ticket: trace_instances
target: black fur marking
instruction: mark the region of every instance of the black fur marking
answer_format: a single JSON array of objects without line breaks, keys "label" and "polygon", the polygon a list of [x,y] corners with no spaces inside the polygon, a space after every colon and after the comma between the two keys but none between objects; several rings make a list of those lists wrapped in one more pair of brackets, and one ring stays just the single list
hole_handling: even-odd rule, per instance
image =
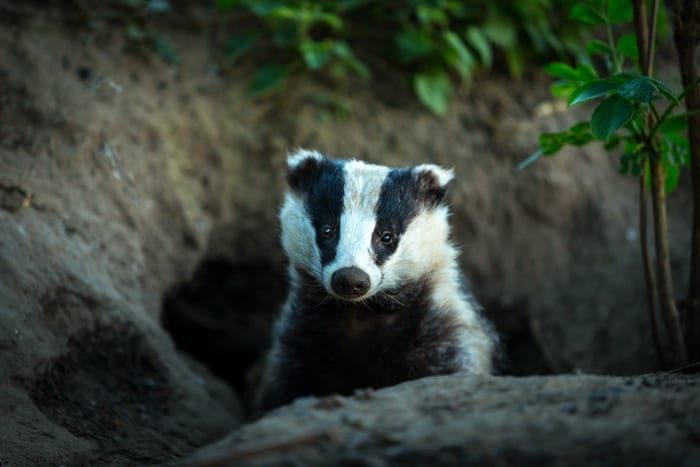
[{"label": "black fur marking", "polygon": [[[326,158],[320,159],[310,157],[301,162],[294,168],[289,171],[287,178],[290,188],[305,195],[305,206],[309,213],[316,232],[316,240],[320,253],[322,266],[334,260],[340,235],[339,226],[343,208],[345,170],[343,161],[334,161]],[[324,232],[325,226],[330,226],[332,233]]]},{"label": "black fur marking", "polygon": [[260,409],[267,410],[286,403],[301,395],[350,394],[357,388],[379,388],[426,376],[453,373],[460,369],[457,333],[460,325],[446,313],[439,313],[430,303],[431,283],[426,279],[407,284],[393,291],[381,293],[361,303],[332,299],[312,276],[300,271],[300,281],[288,325],[279,336],[283,361],[279,362],[279,373],[275,379],[275,390],[260,401]]},{"label": "black fur marking", "polygon": [[[427,170],[418,171],[414,168],[391,169],[383,184],[376,208],[377,223],[373,239],[373,246],[376,264],[381,266],[396,250],[401,236],[406,230],[408,225],[421,209],[436,207],[443,201],[447,188],[439,183],[439,180],[435,174]],[[388,244],[382,242],[381,238],[384,232],[391,232],[395,237],[394,241]]]},{"label": "black fur marking", "polygon": [[[405,231],[409,223],[417,213],[419,206],[412,174],[410,168],[403,168],[399,169],[392,169],[387,176],[382,186],[376,208],[377,223],[373,237],[373,246],[376,264],[381,266],[396,250],[401,236]],[[396,238],[391,244],[386,245],[381,242],[381,236],[384,231],[392,232]]]},{"label": "black fur marking", "polygon": [[292,190],[299,192],[305,192],[314,182],[318,177],[322,164],[319,159],[310,156],[297,164],[296,166],[288,168],[287,175],[287,183]]}]

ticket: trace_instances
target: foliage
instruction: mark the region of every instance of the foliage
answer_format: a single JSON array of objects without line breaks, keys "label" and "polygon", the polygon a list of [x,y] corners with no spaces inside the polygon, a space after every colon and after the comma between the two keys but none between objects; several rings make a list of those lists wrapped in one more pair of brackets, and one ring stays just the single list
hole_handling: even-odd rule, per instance
[{"label": "foliage", "polygon": [[[547,72],[557,80],[552,88],[554,95],[566,97],[569,106],[598,102],[589,119],[562,132],[539,135],[540,148],[519,166],[524,167],[543,155],[550,156],[557,153],[566,145],[582,146],[594,140],[603,140],[606,149],[613,150],[622,144],[623,153],[620,159],[620,172],[640,177],[639,215],[640,237],[649,316],[655,346],[663,366],[682,366],[688,363],[688,349],[698,349],[693,336],[700,335],[700,320],[696,320],[700,308],[698,296],[697,272],[700,268],[700,222],[695,219],[693,229],[694,240],[691,255],[691,283],[688,302],[695,304],[684,318],[679,311],[675,300],[669,251],[666,194],[676,188],[681,167],[693,164],[695,210],[700,209],[700,151],[700,125],[688,126],[700,112],[700,99],[696,99],[699,79],[695,67],[696,25],[700,15],[694,2],[674,4],[675,44],[681,58],[679,65],[685,90],[676,93],[665,83],[651,77],[656,33],[658,27],[660,0],[593,0],[573,6],[570,17],[575,20],[602,27],[606,31],[607,41],[592,39],[587,43],[586,54],[575,67],[560,61],[546,66]],[[648,190],[650,190],[653,217],[656,276],[652,271],[648,248],[646,219]],[[633,20],[635,34],[622,35],[616,40],[613,26]],[[593,65],[594,59],[602,57],[605,64],[603,77]],[[691,111],[672,114],[684,99]],[[661,328],[656,310],[658,304],[665,332],[660,332]],[[651,9],[651,17],[647,20],[647,2]],[[682,14],[690,6],[686,17]]]},{"label": "foliage", "polygon": [[[589,121],[582,122],[562,132],[542,134],[539,139],[540,149],[521,164],[520,169],[525,167],[541,156],[555,155],[566,145],[581,146],[595,140],[603,141],[607,150],[613,150],[622,144],[623,150],[620,159],[620,173],[640,176],[645,174],[648,181],[650,145],[660,155],[666,178],[666,191],[670,192],[676,187],[681,167],[689,165],[689,143],[683,132],[687,126],[687,113],[673,114],[686,92],[675,92],[663,81],[644,76],[640,72],[635,34],[625,34],[616,38],[612,26],[630,22],[633,14],[631,2],[625,0],[596,1],[574,5],[570,15],[571,19],[589,24],[603,26],[608,40],[591,39],[586,46],[587,54],[574,66],[561,62],[551,63],[544,68],[556,81],[552,86],[553,96],[566,98],[569,107],[597,101]],[[592,63],[601,57],[605,67],[602,77]]]},{"label": "foliage", "polygon": [[169,0],[121,0],[125,10],[123,14],[127,21],[125,32],[127,39],[134,43],[148,46],[155,52],[167,63],[171,65],[178,65],[180,62],[180,57],[177,49],[168,36],[157,32],[147,27],[144,19],[144,15],[157,14],[163,14],[171,11],[171,6]]},{"label": "foliage", "polygon": [[567,50],[565,37],[577,28],[564,31],[551,29],[559,7],[569,5],[571,1],[529,0],[514,2],[503,0],[464,2],[457,0],[403,0],[391,2],[374,2],[367,0],[323,0],[319,1],[287,0],[216,0],[217,7],[221,12],[250,14],[255,20],[250,26],[232,34],[226,48],[227,60],[254,56],[256,50],[273,50],[273,61],[266,61],[247,86],[248,95],[255,96],[282,88],[291,75],[304,72],[327,73],[337,82],[342,83],[352,74],[368,81],[373,75],[369,62],[388,61],[408,73],[415,94],[422,103],[435,114],[442,115],[447,111],[455,82],[467,82],[479,68],[490,68],[501,56],[514,76],[520,76],[524,63],[534,53],[542,56]]}]

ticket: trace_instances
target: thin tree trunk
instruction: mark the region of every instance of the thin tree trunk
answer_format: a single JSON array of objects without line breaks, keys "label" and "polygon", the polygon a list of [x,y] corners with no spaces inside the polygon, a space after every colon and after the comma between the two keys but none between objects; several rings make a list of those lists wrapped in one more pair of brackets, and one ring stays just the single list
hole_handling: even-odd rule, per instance
[{"label": "thin tree trunk", "polygon": [[670,258],[667,234],[667,219],[665,185],[665,176],[659,153],[651,153],[649,162],[651,167],[652,189],[652,205],[654,217],[656,264],[659,294],[659,304],[666,325],[666,329],[673,354],[670,359],[671,363],[676,367],[685,366],[688,362],[679,314],[676,307],[671,275]]},{"label": "thin tree trunk", "polygon": [[[665,188],[665,175],[660,156],[654,147],[653,141],[647,141],[648,159],[651,168],[653,221],[655,237],[657,284],[660,310],[663,317],[672,354],[668,360],[675,366],[682,366],[687,364],[687,357],[682,329],[673,291],[671,268],[667,234],[668,230]],[[654,37],[650,37],[650,29],[644,0],[633,0],[635,28],[641,69],[644,75],[651,76],[651,54]],[[656,21],[656,11],[658,11],[658,0],[654,0],[652,21]]]},{"label": "thin tree trunk", "polygon": [[667,360],[668,351],[662,343],[659,333],[659,327],[658,318],[656,310],[656,303],[655,284],[648,248],[647,205],[647,193],[645,176],[639,177],[639,217],[640,243],[644,269],[644,273],[646,289],[647,307],[654,345],[658,359],[662,368],[666,368],[669,364]]},{"label": "thin tree trunk", "polygon": [[[693,222],[691,238],[692,242],[689,287],[687,305],[682,321],[685,325],[685,335],[688,352],[691,361],[700,360],[700,116],[694,115],[688,118],[688,133],[691,157],[691,175],[693,190]],[[688,89],[685,99],[686,110],[690,112],[700,110],[700,90],[697,85],[690,87],[697,79],[698,73],[695,61],[695,52],[697,48],[700,17],[700,7],[698,0],[681,0],[674,2],[674,40],[679,58],[679,66],[684,88]]]}]

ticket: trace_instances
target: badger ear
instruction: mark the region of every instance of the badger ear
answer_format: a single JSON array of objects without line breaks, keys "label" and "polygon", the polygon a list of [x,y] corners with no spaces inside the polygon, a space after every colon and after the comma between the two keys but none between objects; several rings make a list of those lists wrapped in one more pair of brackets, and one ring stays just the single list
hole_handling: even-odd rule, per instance
[{"label": "badger ear", "polygon": [[454,178],[454,173],[452,169],[446,169],[436,165],[430,164],[425,164],[414,167],[414,171],[419,192],[428,206],[434,207],[441,203],[444,199],[449,185]]},{"label": "badger ear", "polygon": [[321,163],[325,158],[323,155],[315,151],[299,149],[289,155],[287,161],[287,182],[290,188],[295,191],[304,191],[316,177],[320,167]]}]

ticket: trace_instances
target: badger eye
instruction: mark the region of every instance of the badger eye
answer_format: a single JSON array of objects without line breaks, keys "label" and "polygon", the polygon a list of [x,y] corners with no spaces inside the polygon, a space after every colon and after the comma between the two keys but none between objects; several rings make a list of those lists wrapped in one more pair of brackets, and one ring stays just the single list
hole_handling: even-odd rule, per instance
[{"label": "badger eye", "polygon": [[381,231],[379,235],[379,239],[382,245],[387,246],[391,246],[394,242],[396,238],[393,232],[388,230],[383,230],[385,231]]},{"label": "badger eye", "polygon": [[333,237],[335,232],[335,230],[332,225],[326,224],[321,227],[320,232],[321,237],[325,239],[329,239]]}]

